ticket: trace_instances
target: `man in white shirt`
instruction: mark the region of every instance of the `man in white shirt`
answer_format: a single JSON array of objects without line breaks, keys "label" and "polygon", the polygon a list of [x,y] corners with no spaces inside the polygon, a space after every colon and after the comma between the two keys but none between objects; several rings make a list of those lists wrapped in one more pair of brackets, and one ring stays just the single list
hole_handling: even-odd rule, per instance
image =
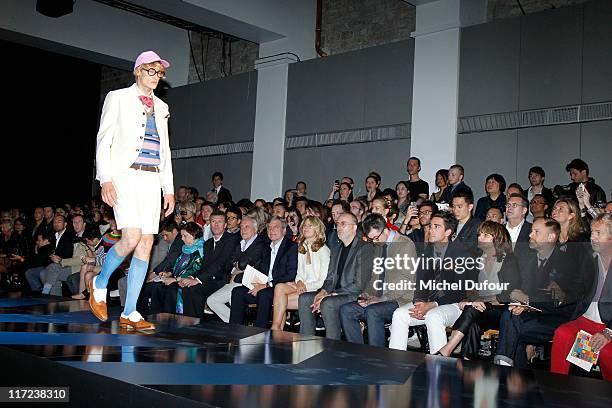
[{"label": "man in white shirt", "polygon": [[506,220],[507,218],[506,228],[510,235],[513,246],[513,248],[517,242],[529,243],[529,235],[531,231],[532,224],[525,220],[529,207],[528,201],[520,194],[513,193],[508,198],[506,205]]}]

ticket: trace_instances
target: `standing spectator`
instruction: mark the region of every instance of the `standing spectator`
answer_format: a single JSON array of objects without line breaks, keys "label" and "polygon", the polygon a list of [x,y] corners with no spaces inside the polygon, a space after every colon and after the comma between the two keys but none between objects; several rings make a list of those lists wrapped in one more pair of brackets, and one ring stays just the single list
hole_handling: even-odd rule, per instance
[{"label": "standing spectator", "polygon": [[440,202],[445,203],[451,204],[452,199],[453,195],[456,191],[463,190],[467,190],[473,195],[471,188],[464,183],[464,170],[463,166],[459,164],[455,164],[449,168],[448,179],[449,184],[446,188],[441,198]]},{"label": "standing spectator", "polygon": [[407,162],[407,171],[409,175],[408,185],[408,189],[410,192],[410,201],[416,201],[420,198],[427,200],[429,196],[429,186],[427,182],[419,178],[419,173],[421,170],[421,162],[419,158],[415,157],[410,157]]},{"label": "standing spectator", "polygon": [[[552,190],[544,186],[545,172],[543,168],[539,166],[535,166],[530,169],[528,175],[530,186],[526,191],[529,202],[532,202],[535,196],[539,194],[543,196],[545,203],[548,207],[552,206],[553,201],[553,197]],[[526,218],[528,222],[532,223],[534,218],[534,214],[530,210]]]},{"label": "standing spectator", "polygon": [[230,201],[232,201],[232,197],[231,193],[228,189],[223,186],[223,174],[220,172],[216,172],[212,174],[212,179],[213,189],[210,191],[216,193],[217,197],[217,203],[224,203]]},{"label": "standing spectator", "polygon": [[582,160],[577,158],[568,163],[565,170],[569,173],[572,182],[570,185],[570,194],[574,196],[577,188],[582,184],[589,194],[590,195],[591,205],[598,203],[606,203],[606,196],[604,191],[600,186],[596,184],[594,178],[589,177],[589,167],[587,163]]}]

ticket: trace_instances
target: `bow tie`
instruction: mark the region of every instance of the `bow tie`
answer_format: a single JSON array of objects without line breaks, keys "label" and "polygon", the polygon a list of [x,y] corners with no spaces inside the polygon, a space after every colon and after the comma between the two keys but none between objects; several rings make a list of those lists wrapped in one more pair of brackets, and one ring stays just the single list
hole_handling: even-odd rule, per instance
[{"label": "bow tie", "polygon": [[151,97],[140,95],[139,98],[140,100],[146,107],[151,108],[153,107],[153,101]]}]

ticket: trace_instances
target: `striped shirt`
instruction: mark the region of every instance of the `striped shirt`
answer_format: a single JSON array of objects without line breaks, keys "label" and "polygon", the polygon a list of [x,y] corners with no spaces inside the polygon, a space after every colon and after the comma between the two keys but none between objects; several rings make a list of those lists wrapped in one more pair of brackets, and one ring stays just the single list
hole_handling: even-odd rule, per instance
[{"label": "striped shirt", "polygon": [[155,112],[147,112],[147,119],[144,137],[144,141],[138,157],[134,163],[135,165],[156,166],[160,166],[160,140],[155,121]]}]

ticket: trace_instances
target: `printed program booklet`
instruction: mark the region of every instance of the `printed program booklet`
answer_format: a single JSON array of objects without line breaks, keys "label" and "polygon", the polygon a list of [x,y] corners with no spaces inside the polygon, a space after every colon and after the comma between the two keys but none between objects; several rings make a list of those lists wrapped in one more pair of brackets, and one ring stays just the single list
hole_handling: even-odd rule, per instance
[{"label": "printed program booklet", "polygon": [[268,276],[254,268],[249,265],[245,269],[244,274],[242,280],[242,284],[249,289],[253,289],[254,287],[253,283],[261,283],[265,284],[268,280]]},{"label": "printed program booklet", "polygon": [[597,363],[599,352],[592,351],[590,344],[590,340],[592,335],[580,329],[576,336],[576,339],[566,359],[568,361],[587,371],[590,371],[593,365]]}]

